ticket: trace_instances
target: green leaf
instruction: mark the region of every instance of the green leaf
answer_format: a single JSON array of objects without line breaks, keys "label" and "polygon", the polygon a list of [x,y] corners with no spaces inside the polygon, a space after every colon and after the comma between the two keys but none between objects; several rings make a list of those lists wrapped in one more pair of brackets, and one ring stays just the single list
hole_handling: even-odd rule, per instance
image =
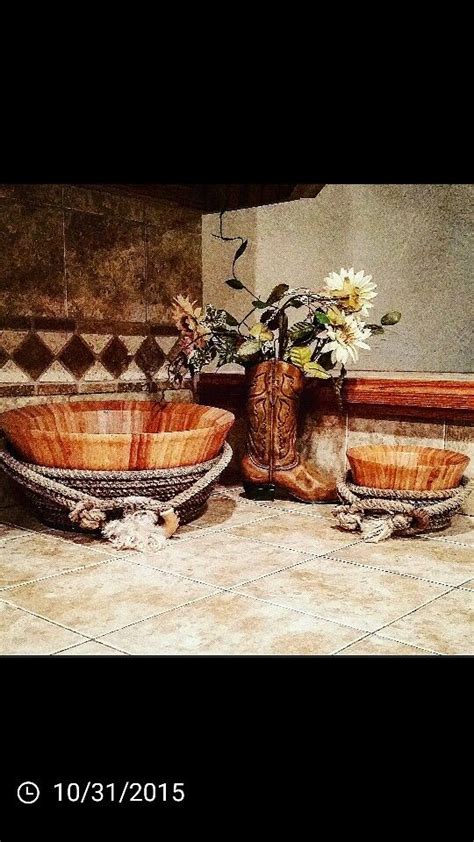
[{"label": "green leaf", "polygon": [[296,346],[292,346],[289,350],[288,354],[290,359],[293,364],[303,369],[305,365],[310,362],[311,354],[311,349],[307,347]]},{"label": "green leaf", "polygon": [[323,379],[330,379],[331,376],[327,372],[322,366],[315,362],[307,362],[303,367],[304,374],[308,376]]},{"label": "green leaf", "polygon": [[295,324],[289,329],[289,336],[292,342],[307,342],[316,337],[316,330],[312,324],[303,321]]},{"label": "green leaf", "polygon": [[320,311],[316,311],[314,315],[314,321],[315,323],[324,324],[328,324],[330,323],[330,319],[328,317],[324,312]]},{"label": "green leaf", "polygon": [[237,319],[236,319],[230,314],[226,311],[226,323],[231,326],[238,326],[239,323]]},{"label": "green leaf", "polygon": [[384,315],[381,319],[381,324],[386,326],[389,325],[395,325],[400,321],[401,317],[401,313],[398,311],[391,311]]},{"label": "green leaf", "polygon": [[376,324],[368,324],[367,323],[366,328],[370,329],[371,333],[374,335],[379,335],[384,333],[384,328]]},{"label": "green leaf", "polygon": [[240,290],[244,288],[244,286],[241,281],[235,278],[231,278],[225,282],[229,287],[236,290]]},{"label": "green leaf", "polygon": [[266,302],[267,305],[273,304],[285,295],[289,288],[289,285],[285,284],[280,284],[275,286],[268,298]]},{"label": "green leaf", "polygon": [[334,368],[334,364],[331,359],[331,352],[326,352],[319,356],[319,363],[321,367],[325,370],[329,370]]},{"label": "green leaf", "polygon": [[239,348],[237,352],[238,356],[244,358],[252,357],[260,351],[260,343],[256,341],[252,340],[248,340],[243,343]]},{"label": "green leaf", "polygon": [[252,303],[253,306],[258,309],[263,309],[267,306],[266,302],[264,302],[260,300],[256,300],[252,301]]}]

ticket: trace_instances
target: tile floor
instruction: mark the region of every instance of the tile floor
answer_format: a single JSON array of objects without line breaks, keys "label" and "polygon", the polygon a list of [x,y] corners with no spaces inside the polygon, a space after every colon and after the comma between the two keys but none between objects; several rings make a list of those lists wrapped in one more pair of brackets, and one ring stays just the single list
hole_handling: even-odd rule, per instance
[{"label": "tile floor", "polygon": [[0,507],[0,654],[120,655],[139,654],[285,654],[403,655],[474,654],[474,517],[459,516],[448,531],[414,539],[392,539],[380,544],[366,544],[355,535],[335,528],[330,505],[309,506],[292,501],[250,502],[243,496],[241,487],[215,489],[204,514],[195,523],[182,527],[162,552],[151,554],[116,551],[107,542],[83,534],[51,531],[17,504]]}]

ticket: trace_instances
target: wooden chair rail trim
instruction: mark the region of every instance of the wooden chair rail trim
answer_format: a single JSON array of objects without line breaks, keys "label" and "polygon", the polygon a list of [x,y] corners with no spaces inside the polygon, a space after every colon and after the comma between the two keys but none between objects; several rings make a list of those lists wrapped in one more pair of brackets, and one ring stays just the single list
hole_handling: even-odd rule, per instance
[{"label": "wooden chair rail trim", "polygon": [[[401,379],[349,377],[344,386],[344,401],[349,409],[353,406],[378,406],[397,407],[401,410],[413,408],[435,410],[461,410],[463,414],[474,413],[474,381],[464,380]],[[245,374],[227,374],[226,373],[200,373],[196,384],[198,393],[203,394],[218,388],[229,398],[243,397],[245,393]],[[308,380],[305,389],[306,398],[310,398],[314,389],[321,404],[332,404],[334,400],[332,385],[327,382]]]}]

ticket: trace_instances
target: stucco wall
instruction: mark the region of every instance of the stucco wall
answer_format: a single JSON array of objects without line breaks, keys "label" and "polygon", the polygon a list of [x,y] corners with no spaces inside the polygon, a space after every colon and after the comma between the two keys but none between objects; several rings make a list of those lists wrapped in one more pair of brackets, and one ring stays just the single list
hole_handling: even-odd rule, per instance
[{"label": "stucco wall", "polygon": [[[385,312],[395,309],[402,310],[403,320],[383,337],[372,337],[372,352],[361,352],[357,370],[459,372],[472,372],[473,210],[473,185],[326,185],[316,198],[233,212],[224,215],[224,235],[249,238],[249,247],[237,264],[239,277],[262,298],[278,283],[318,288],[329,271],[352,266],[372,274],[379,293],[369,321],[378,321]],[[224,283],[229,274],[235,244],[223,242],[210,236],[218,231],[218,214],[203,216],[203,300],[224,307],[240,317],[249,309],[249,297],[243,292],[232,291]]]}]

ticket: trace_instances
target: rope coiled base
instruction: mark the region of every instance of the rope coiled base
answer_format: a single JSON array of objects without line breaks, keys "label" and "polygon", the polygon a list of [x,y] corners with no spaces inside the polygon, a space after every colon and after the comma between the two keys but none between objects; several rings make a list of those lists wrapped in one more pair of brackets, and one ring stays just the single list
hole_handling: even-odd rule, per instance
[{"label": "rope coiled base", "polygon": [[355,485],[352,481],[352,476],[349,471],[346,481],[342,479],[337,482],[337,492],[342,504],[336,507],[332,512],[339,526],[350,531],[360,531],[365,541],[376,543],[392,536],[408,536],[443,529],[450,525],[452,516],[459,511],[464,501],[472,491],[473,481],[463,476],[459,487],[440,491],[416,491],[373,488]]},{"label": "rope coiled base", "polygon": [[207,462],[187,467],[139,471],[87,471],[44,467],[23,462],[7,451],[0,452],[0,466],[18,486],[44,522],[56,528],[102,533],[118,549],[159,550],[180,524],[189,522],[201,512],[218,478],[232,458],[232,449],[226,442],[219,456]]}]

